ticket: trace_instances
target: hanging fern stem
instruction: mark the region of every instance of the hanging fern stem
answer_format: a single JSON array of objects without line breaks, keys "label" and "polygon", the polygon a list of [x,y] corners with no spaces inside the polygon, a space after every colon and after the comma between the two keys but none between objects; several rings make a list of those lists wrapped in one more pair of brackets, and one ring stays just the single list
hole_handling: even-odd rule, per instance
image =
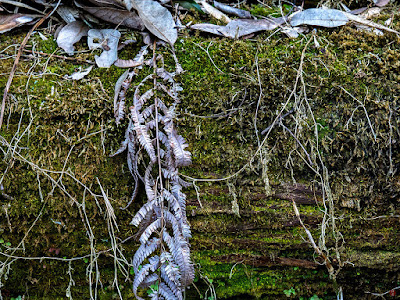
[{"label": "hanging fern stem", "polygon": [[[155,94],[154,104],[155,108],[155,116],[156,138],[157,155],[158,163],[158,171],[159,175],[158,176],[160,184],[161,193],[161,197],[163,200],[163,194],[164,190],[162,177],[163,178],[161,165],[160,144],[158,123],[159,125],[158,106],[158,98]],[[161,221],[160,242],[161,240],[160,247],[160,258],[165,249],[162,238],[164,231],[165,227],[164,214],[164,201],[160,201],[161,211]],[[157,67],[156,54],[155,49],[156,51],[156,40],[154,40],[153,45],[153,72],[154,76],[153,81],[153,86],[156,87],[157,85],[157,80],[156,73]],[[161,266],[158,270],[159,275],[158,284],[157,286],[160,287],[161,285],[160,278],[161,280]],[[158,297],[160,292],[160,291],[159,287],[157,291]]]},{"label": "hanging fern stem", "polygon": [[[138,236],[141,244],[134,256],[132,263],[135,274],[133,285],[133,291],[138,300],[143,300],[137,295],[138,287],[151,288],[149,296],[154,300],[183,300],[183,293],[186,287],[191,284],[194,278],[194,268],[190,258],[190,250],[188,241],[191,236],[190,229],[186,216],[186,195],[180,190],[189,185],[178,176],[178,168],[191,164],[191,154],[186,149],[187,145],[184,138],[178,134],[174,124],[175,108],[179,101],[177,93],[182,88],[174,81],[174,76],[182,71],[178,62],[173,73],[167,72],[163,67],[157,68],[157,60],[162,60],[162,56],[156,56],[156,46],[154,42],[152,60],[153,74],[147,76],[136,86],[133,98],[133,104],[130,108],[130,120],[121,147],[114,155],[127,151],[127,162],[135,184],[133,194],[127,206],[133,201],[138,190],[138,181],[143,181],[148,201],[141,207],[132,220],[131,224],[138,227]],[[122,90],[119,94],[119,114],[115,116],[118,121],[124,117],[123,106],[130,83],[131,78],[126,74],[119,78]],[[141,93],[140,89],[153,78],[153,88]],[[172,103],[168,108],[159,95],[162,94],[172,99]],[[142,152],[147,153],[148,161],[142,158]],[[138,69],[134,69],[129,75],[133,77]],[[154,97],[154,104],[147,104],[149,100]],[[144,163],[144,169],[139,167],[139,161]],[[144,170],[141,176],[139,169]],[[155,164],[159,164],[156,172]],[[157,81],[161,79],[165,84]],[[156,179],[152,174],[157,174]]]}]

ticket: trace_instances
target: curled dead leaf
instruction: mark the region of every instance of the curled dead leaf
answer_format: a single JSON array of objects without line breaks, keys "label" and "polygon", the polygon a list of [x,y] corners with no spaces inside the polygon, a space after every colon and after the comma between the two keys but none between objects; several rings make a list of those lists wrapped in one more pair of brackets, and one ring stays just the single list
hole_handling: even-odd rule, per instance
[{"label": "curled dead leaf", "polygon": [[114,62],[118,59],[117,54],[118,44],[121,34],[119,31],[111,29],[104,29],[100,30],[94,29],[88,30],[88,45],[90,49],[100,48],[104,50],[100,56],[95,55],[95,60],[98,67],[107,68],[114,64]]},{"label": "curled dead leaf", "polygon": [[88,31],[88,26],[82,22],[80,21],[74,21],[64,26],[58,34],[57,39],[57,45],[61,48],[69,55],[73,55],[74,53],[74,44],[79,41],[82,37],[87,35]]}]

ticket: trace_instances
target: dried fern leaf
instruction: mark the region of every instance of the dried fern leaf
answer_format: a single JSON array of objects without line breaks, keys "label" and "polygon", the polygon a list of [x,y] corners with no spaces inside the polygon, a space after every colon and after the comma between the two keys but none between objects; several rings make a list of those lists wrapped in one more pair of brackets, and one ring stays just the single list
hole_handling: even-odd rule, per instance
[{"label": "dried fern leaf", "polygon": [[167,106],[165,104],[161,99],[157,98],[157,102],[158,106],[163,113],[166,114],[167,114],[168,110]]},{"label": "dried fern leaf", "polygon": [[136,275],[134,279],[133,286],[133,290],[137,300],[145,300],[137,295],[137,290],[140,285],[144,280],[149,273],[150,271],[151,265],[149,264],[144,265],[142,268]]},{"label": "dried fern leaf", "polygon": [[189,285],[193,282],[194,276],[194,267],[190,259],[190,251],[187,242],[181,238],[178,237],[172,238],[165,229],[163,232],[163,241],[167,244],[174,259],[174,262],[179,266],[181,274],[181,287],[183,288]]},{"label": "dried fern leaf", "polygon": [[[178,184],[185,188],[191,187],[193,184],[190,182],[188,182],[184,180],[179,177],[178,178]],[[183,192],[182,194],[184,195]],[[185,197],[186,199],[186,196]]]},{"label": "dried fern leaf", "polygon": [[173,194],[171,194],[168,190],[164,189],[163,192],[164,199],[169,203],[172,208],[174,212],[175,216],[171,216],[171,217],[168,215],[168,218],[172,218],[172,222],[178,222],[178,220],[182,220],[184,218],[182,214],[182,209],[180,204]]},{"label": "dried fern leaf", "polygon": [[159,205],[160,201],[160,197],[157,197],[143,205],[135,215],[132,220],[130,224],[136,226],[136,227],[140,224],[143,219],[145,219],[148,214],[153,213],[155,208],[155,206]]},{"label": "dried fern leaf", "polygon": [[158,280],[159,282],[159,277],[156,273],[152,273],[144,279],[142,283],[141,282],[140,287],[145,288],[147,288],[154,284],[156,284]]},{"label": "dried fern leaf", "polygon": [[[151,74],[147,76],[136,86],[133,99],[134,101],[134,105],[137,105],[138,103],[140,91],[140,89],[149,79],[153,79],[153,74]],[[142,107],[138,107],[139,111],[141,108]]]},{"label": "dried fern leaf", "polygon": [[139,111],[143,105],[154,95],[154,93],[153,89],[151,89],[147,91],[137,100],[138,101],[134,104],[138,107]]},{"label": "dried fern leaf", "polygon": [[162,227],[162,219],[158,218],[160,219],[158,219],[150,224],[142,234],[139,240],[142,244],[145,244],[153,233],[159,229],[163,228]]},{"label": "dried fern leaf", "polygon": [[156,71],[157,76],[164,80],[165,81],[172,83],[174,82],[175,72],[171,72],[173,73],[167,71],[163,68],[157,68]]},{"label": "dried fern leaf", "polygon": [[[173,182],[171,189],[171,191],[173,195],[177,200],[180,205],[183,212],[186,212],[186,196],[185,194],[181,192],[181,185],[176,182]],[[186,213],[185,214],[186,216]]]},{"label": "dried fern leaf", "polygon": [[136,148],[134,143],[133,143],[130,138],[128,141],[127,150],[128,150],[127,161],[128,167],[131,174],[137,174],[137,168],[136,166],[137,164],[136,159],[137,161],[136,152]]},{"label": "dried fern leaf", "polygon": [[143,118],[146,119],[154,112],[155,106],[154,104],[153,104],[149,106],[144,109],[141,114],[142,114]]},{"label": "dried fern leaf", "polygon": [[[121,146],[117,151],[110,155],[110,157],[113,157],[123,152],[127,149],[129,141],[129,125],[128,128],[125,133],[125,138],[123,142],[122,141]],[[130,122],[131,124],[131,121]]]},{"label": "dried fern leaf", "polygon": [[177,103],[181,102],[180,101],[179,97],[178,99],[178,94],[177,94],[175,84],[174,86],[175,88],[171,89],[173,90],[167,88],[164,84],[158,83],[157,86],[163,90],[167,95],[173,99]]},{"label": "dried fern leaf", "polygon": [[183,300],[183,297],[181,288],[178,286],[180,285],[179,281],[177,282],[173,281],[167,274],[166,269],[165,271],[165,266],[164,263],[161,267],[161,277],[174,294],[179,300]]},{"label": "dried fern leaf", "polygon": [[187,238],[188,239],[192,237],[191,234],[190,226],[187,224],[183,224],[181,225],[182,229],[182,233],[183,237]]},{"label": "dried fern leaf", "polygon": [[176,181],[178,177],[178,173],[176,169],[171,169],[173,170],[169,169],[163,168],[161,169],[162,171],[163,177],[166,179],[173,180],[171,181]]},{"label": "dried fern leaf", "polygon": [[159,289],[158,290],[159,294],[163,296],[166,300],[178,300],[178,299],[171,290],[165,283],[161,282],[159,285]]},{"label": "dried fern leaf", "polygon": [[148,130],[152,130],[156,128],[156,125],[157,123],[155,119],[153,119],[145,123],[146,129]]},{"label": "dried fern leaf", "polygon": [[169,143],[168,136],[161,131],[160,130],[158,134],[159,138],[159,139],[161,143],[169,148]]},{"label": "dried fern leaf", "polygon": [[[129,201],[125,207],[122,207],[119,209],[123,210],[127,209],[131,204],[136,197],[138,192],[138,185],[139,187],[138,177],[136,173],[133,173],[131,172],[132,175],[134,180],[134,189],[132,193],[131,197]],[[129,165],[129,162],[128,163]]]},{"label": "dried fern leaf", "polygon": [[[124,114],[123,113],[123,108],[121,113],[121,102],[121,101],[125,102],[126,90],[127,89],[125,89],[121,91],[122,85],[122,83],[126,80],[128,76],[129,70],[128,70],[122,74],[117,81],[115,85],[114,92],[114,115],[117,119],[120,113]],[[119,120],[115,122],[119,125]],[[122,106],[124,106],[123,102]],[[117,100],[120,99],[120,101]]]},{"label": "dried fern leaf", "polygon": [[183,268],[181,268],[181,284],[184,288],[185,287],[189,285],[193,282],[195,274],[193,265],[190,258],[190,250],[188,245],[184,246],[186,247],[181,247],[181,253],[184,261]]},{"label": "dried fern leaf", "polygon": [[170,280],[176,283],[178,283],[181,277],[180,271],[178,266],[172,262],[170,262],[166,264],[163,264],[165,273]]},{"label": "dried fern leaf", "polygon": [[145,189],[148,200],[151,201],[156,197],[155,192],[153,189],[154,184],[154,180],[151,177],[151,173],[153,165],[151,162],[146,169],[145,174],[144,181],[145,185]]},{"label": "dried fern leaf", "polygon": [[142,125],[141,124],[140,119],[142,118],[138,112],[135,106],[134,106],[130,108],[132,120],[134,124],[133,128],[136,134],[138,140],[141,146],[143,146],[146,151],[148,154],[152,162],[155,163],[157,159],[156,158],[155,150],[153,145],[152,144],[151,139],[146,128],[146,126]]},{"label": "dried fern leaf", "polygon": [[183,150],[188,146],[182,136],[177,134],[176,130],[171,126],[172,127],[166,128],[166,131],[168,135],[170,145],[173,151],[175,157],[176,167],[185,166],[187,166],[191,164],[191,154],[189,151]]},{"label": "dried fern leaf", "polygon": [[132,261],[132,265],[135,272],[136,273],[137,273],[139,265],[141,265],[145,259],[155,251],[160,246],[161,242],[162,241],[158,238],[153,238],[144,244],[141,244],[141,245],[135,253],[134,257]]},{"label": "dried fern leaf", "polygon": [[149,260],[149,264],[151,265],[151,271],[154,272],[160,267],[160,257],[157,255],[151,257],[147,260]]},{"label": "dried fern leaf", "polygon": [[163,212],[163,216],[165,220],[166,223],[172,227],[174,235],[174,237],[178,237],[183,238],[181,232],[181,224],[177,219],[171,212],[166,209],[164,209]]}]

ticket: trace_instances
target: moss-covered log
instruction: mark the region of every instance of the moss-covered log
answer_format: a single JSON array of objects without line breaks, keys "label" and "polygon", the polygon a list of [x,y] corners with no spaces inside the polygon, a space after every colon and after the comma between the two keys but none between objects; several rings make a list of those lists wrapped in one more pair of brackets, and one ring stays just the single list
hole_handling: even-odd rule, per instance
[{"label": "moss-covered log", "polygon": [[[241,299],[315,298],[334,299],[340,287],[347,299],[369,298],[368,292],[381,293],[400,285],[400,225],[400,175],[400,118],[399,114],[400,42],[394,34],[379,35],[354,29],[351,25],[328,30],[324,29],[290,40],[280,33],[267,33],[245,40],[228,40],[186,31],[176,44],[176,53],[185,72],[178,79],[183,89],[177,120],[179,131],[188,141],[194,164],[181,170],[193,187],[186,190],[188,197],[188,215],[193,233],[191,244],[197,271],[195,286],[188,291],[187,299],[211,298],[210,285],[214,288],[218,298]],[[113,117],[113,87],[124,70],[113,67],[109,69],[94,69],[84,80],[72,81],[63,76],[88,65],[83,60],[94,60],[94,54],[80,53],[71,60],[56,58],[53,53],[62,55],[48,29],[43,29],[46,41],[35,35],[31,38],[17,70],[7,101],[5,121],[1,129],[1,203],[0,246],[1,250],[0,287],[4,298],[26,295],[31,299],[62,299],[68,291],[76,299],[89,299],[91,290],[101,299],[119,298],[114,282],[115,264],[100,182],[114,208],[118,223],[117,241],[121,252],[129,261],[138,245],[135,239],[135,229],[129,223],[134,213],[145,200],[143,189],[128,210],[119,210],[129,202],[133,186],[124,155],[109,157],[120,146],[127,122],[117,126]],[[0,37],[2,63],[0,85],[4,87],[15,57],[15,45],[21,42],[26,32],[19,30]],[[335,270],[336,281],[330,278],[324,259],[315,252],[293,209],[293,200],[297,205],[302,221]],[[133,297],[130,270],[117,263],[119,289],[126,300]],[[141,48],[139,44],[127,46],[119,55],[130,59]],[[173,69],[174,62],[167,49],[160,49],[164,56],[165,67]],[[393,29],[400,30],[398,14],[393,16]],[[377,21],[385,20],[393,12],[388,8]],[[143,68],[137,80],[152,72]],[[77,46],[85,50],[85,41]],[[96,275],[101,276],[96,287]]]}]

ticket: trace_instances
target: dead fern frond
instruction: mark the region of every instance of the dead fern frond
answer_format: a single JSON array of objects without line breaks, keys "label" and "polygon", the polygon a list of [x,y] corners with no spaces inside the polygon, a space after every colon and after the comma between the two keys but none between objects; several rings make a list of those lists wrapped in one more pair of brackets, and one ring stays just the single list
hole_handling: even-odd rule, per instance
[{"label": "dead fern frond", "polygon": [[[179,177],[178,168],[191,164],[191,153],[185,150],[188,146],[184,138],[178,134],[174,124],[176,106],[179,102],[178,93],[180,87],[174,80],[175,72],[169,72],[164,69],[155,67],[154,74],[146,76],[135,88],[133,99],[133,104],[130,108],[130,120],[121,147],[113,155],[127,151],[127,157],[128,167],[134,179],[134,190],[127,208],[137,194],[139,178],[143,183],[148,201],[142,206],[132,219],[131,224],[138,227],[139,240],[141,244],[134,256],[132,263],[135,274],[133,289],[135,296],[140,299],[137,295],[138,288],[152,288],[149,295],[151,299],[175,299],[182,300],[185,287],[192,283],[194,276],[194,267],[190,259],[190,252],[188,240],[191,236],[190,228],[186,216],[186,196],[181,190],[190,185]],[[127,91],[131,82],[131,76],[137,72],[132,72],[121,79],[118,107],[114,112],[118,123],[123,117]],[[143,87],[152,79],[154,87],[142,92]],[[166,106],[170,101],[165,102],[159,98],[162,92],[166,98],[172,99],[172,105]],[[151,285],[157,285],[158,289],[153,289]],[[156,79],[161,79],[162,83],[158,83]]]}]

